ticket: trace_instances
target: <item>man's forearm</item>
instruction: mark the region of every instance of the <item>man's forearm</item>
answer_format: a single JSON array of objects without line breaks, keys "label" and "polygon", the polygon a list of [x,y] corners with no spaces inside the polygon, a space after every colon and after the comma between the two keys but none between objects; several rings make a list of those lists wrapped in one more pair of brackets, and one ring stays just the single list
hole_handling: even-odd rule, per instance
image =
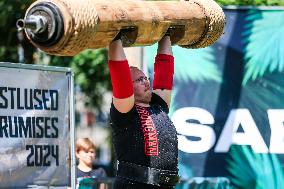
[{"label": "man's forearm", "polygon": [[119,61],[122,60],[126,60],[126,58],[122,44],[121,40],[116,40],[112,42],[111,42],[109,46],[108,55],[109,60]]},{"label": "man's forearm", "polygon": [[164,36],[158,43],[158,47],[157,54],[163,54],[172,55],[173,53],[172,54],[172,49],[171,45],[170,36]]},{"label": "man's forearm", "polygon": [[109,57],[108,65],[110,72],[111,80],[113,91],[113,103],[115,107],[119,112],[124,113],[128,112],[133,106],[134,104],[133,88],[133,84],[129,67],[128,62],[125,55],[121,40],[114,40],[109,46],[109,53],[108,51]]},{"label": "man's forearm", "polygon": [[109,49],[109,59],[108,64],[110,72],[113,90],[113,96],[120,99],[127,98],[133,95],[133,86],[132,82],[128,63],[126,59],[121,41],[122,40],[115,40],[110,44]]}]

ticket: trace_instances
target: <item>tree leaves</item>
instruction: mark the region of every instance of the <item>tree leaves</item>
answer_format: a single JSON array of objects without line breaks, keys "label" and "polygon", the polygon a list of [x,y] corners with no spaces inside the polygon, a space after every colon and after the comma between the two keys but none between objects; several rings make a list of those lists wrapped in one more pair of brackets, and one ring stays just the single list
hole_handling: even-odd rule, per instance
[{"label": "tree leaves", "polygon": [[95,50],[86,50],[77,55],[73,57],[60,57],[52,56],[49,65],[71,67],[74,72],[75,78],[75,84],[78,86],[85,96],[85,104],[90,107],[95,107],[99,109],[103,99],[103,96],[106,91],[110,91],[111,87],[109,72],[107,64],[107,49],[97,49]]},{"label": "tree leaves", "polygon": [[33,62],[29,58],[34,51],[35,50],[31,49],[32,45],[31,44],[27,44],[26,41],[19,41],[18,38],[18,32],[16,26],[16,22],[19,18],[23,18],[25,14],[25,11],[28,7],[33,1],[31,0],[1,0],[0,3],[0,36],[2,36],[0,42],[0,61],[18,62],[18,46],[20,45],[24,46],[24,54],[25,58],[27,58],[24,62],[28,63],[32,63]]}]

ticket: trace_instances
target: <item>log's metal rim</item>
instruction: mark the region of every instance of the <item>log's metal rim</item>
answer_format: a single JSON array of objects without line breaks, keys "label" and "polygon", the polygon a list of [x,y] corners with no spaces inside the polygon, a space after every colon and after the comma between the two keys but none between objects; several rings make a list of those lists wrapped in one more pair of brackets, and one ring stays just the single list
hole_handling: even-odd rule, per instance
[{"label": "log's metal rim", "polygon": [[222,9],[227,10],[261,10],[274,11],[283,10],[284,12],[284,6],[242,6],[232,5],[228,5],[226,6],[221,6]]}]

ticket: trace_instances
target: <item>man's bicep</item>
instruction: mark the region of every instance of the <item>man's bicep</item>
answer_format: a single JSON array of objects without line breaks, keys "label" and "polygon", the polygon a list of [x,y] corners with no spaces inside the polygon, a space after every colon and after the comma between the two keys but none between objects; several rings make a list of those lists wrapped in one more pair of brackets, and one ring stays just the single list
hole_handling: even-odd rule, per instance
[{"label": "man's bicep", "polygon": [[152,91],[154,92],[153,93],[157,94],[159,96],[167,103],[168,107],[170,107],[171,100],[171,96],[172,90],[163,89],[165,90],[160,89],[156,89]]}]

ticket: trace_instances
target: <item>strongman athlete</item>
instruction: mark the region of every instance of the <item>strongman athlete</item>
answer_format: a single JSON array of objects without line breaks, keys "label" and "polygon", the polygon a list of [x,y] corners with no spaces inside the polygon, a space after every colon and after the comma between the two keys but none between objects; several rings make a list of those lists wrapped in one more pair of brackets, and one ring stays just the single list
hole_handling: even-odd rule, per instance
[{"label": "strongman athlete", "polygon": [[158,42],[158,48],[157,55],[155,59],[154,69],[153,92],[150,88],[150,84],[148,79],[142,71],[135,67],[129,67],[120,39],[114,40],[109,47],[109,66],[113,90],[113,99],[110,111],[114,145],[117,159],[117,174],[114,189],[171,189],[175,186],[179,179],[178,174],[178,161],[177,134],[174,126],[167,114],[169,110],[174,70],[174,58],[172,55],[170,36],[165,36]]}]

